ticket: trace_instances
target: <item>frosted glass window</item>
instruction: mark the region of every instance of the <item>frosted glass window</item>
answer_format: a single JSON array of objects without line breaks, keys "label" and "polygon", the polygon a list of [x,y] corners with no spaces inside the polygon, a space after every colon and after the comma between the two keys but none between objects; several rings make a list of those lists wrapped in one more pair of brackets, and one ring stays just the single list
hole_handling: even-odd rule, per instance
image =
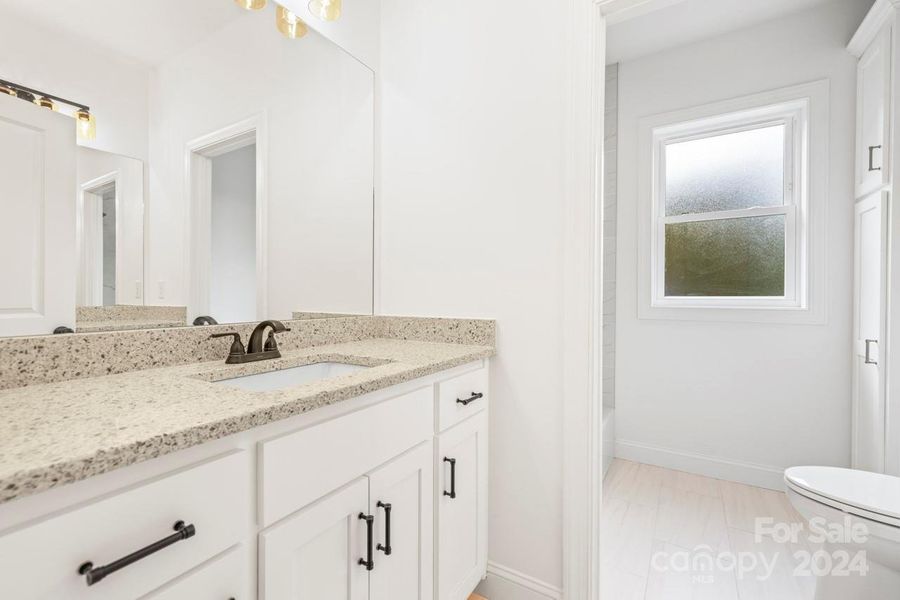
[{"label": "frosted glass window", "polygon": [[757,297],[781,297],[785,292],[785,215],[767,216],[673,223],[665,225],[665,292],[666,296]]},{"label": "frosted glass window", "polygon": [[665,214],[669,216],[784,205],[785,125],[777,125],[671,143],[665,145]]}]

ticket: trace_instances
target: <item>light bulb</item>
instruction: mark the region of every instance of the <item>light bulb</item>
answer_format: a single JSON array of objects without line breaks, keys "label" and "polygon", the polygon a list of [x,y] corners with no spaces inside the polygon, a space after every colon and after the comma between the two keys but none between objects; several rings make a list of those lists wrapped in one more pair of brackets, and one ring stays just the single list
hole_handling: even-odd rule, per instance
[{"label": "light bulb", "polygon": [[255,11],[263,9],[267,5],[267,0],[235,0],[235,4],[244,9],[249,10]]},{"label": "light bulb", "polygon": [[79,109],[75,114],[78,139],[89,140],[94,140],[96,137],[96,121],[94,116],[87,109]]},{"label": "light bulb", "polygon": [[308,32],[308,27],[296,14],[284,7],[279,5],[276,10],[276,27],[284,36],[290,39],[296,39],[305,36]]},{"label": "light bulb", "polygon": [[309,11],[317,17],[325,21],[335,21],[340,18],[342,10],[342,0],[311,0],[308,5]]}]

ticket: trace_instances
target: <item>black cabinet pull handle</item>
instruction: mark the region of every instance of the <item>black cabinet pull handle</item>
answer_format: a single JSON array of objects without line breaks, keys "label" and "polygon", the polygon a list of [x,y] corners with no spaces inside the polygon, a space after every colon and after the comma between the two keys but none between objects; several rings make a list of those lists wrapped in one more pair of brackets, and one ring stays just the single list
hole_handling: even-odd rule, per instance
[{"label": "black cabinet pull handle", "polygon": [[378,500],[376,506],[383,509],[385,513],[385,544],[383,545],[379,543],[377,546],[377,550],[381,551],[386,555],[392,555],[391,536],[391,517],[392,505],[389,503],[384,503]]},{"label": "black cabinet pull handle", "polygon": [[880,145],[873,146],[868,146],[868,170],[869,172],[882,170],[881,167],[874,167],[873,158],[873,154],[875,149],[880,149],[883,147]]},{"label": "black cabinet pull handle", "polygon": [[367,558],[365,559],[360,558],[358,562],[359,565],[365,566],[367,571],[371,571],[374,569],[373,550],[373,534],[374,516],[370,515],[366,515],[360,512],[357,519],[366,521],[367,533]]},{"label": "black cabinet pull handle", "polygon": [[84,562],[78,569],[78,574],[86,576],[87,586],[92,586],[111,574],[175,543],[192,537],[197,533],[194,524],[185,525],[184,521],[179,521],[174,524],[175,533],[111,563],[104,566],[94,567],[92,562]]},{"label": "black cabinet pull handle", "polygon": [[456,459],[452,458],[444,457],[442,461],[450,464],[451,488],[449,492],[444,489],[443,495],[451,498],[452,499],[456,499]]},{"label": "black cabinet pull handle", "polygon": [[483,393],[473,393],[470,397],[466,399],[461,399],[457,398],[456,402],[461,405],[466,406],[476,400],[483,398]]}]

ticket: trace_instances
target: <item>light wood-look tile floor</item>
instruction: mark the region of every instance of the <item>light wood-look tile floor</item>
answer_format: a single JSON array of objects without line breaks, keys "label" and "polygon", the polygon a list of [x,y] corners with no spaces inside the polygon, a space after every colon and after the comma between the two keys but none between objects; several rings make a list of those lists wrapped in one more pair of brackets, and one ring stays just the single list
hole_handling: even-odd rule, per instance
[{"label": "light wood-look tile floor", "polygon": [[[780,523],[803,523],[803,518],[792,508],[784,493],[616,459],[604,479],[602,517],[602,599],[608,600],[811,600],[814,593],[814,577],[795,575],[798,558],[793,553],[803,550],[814,552],[804,541],[779,543],[770,535],[755,536],[755,519],[768,516]],[[731,568],[731,559],[744,561],[744,568]]]}]

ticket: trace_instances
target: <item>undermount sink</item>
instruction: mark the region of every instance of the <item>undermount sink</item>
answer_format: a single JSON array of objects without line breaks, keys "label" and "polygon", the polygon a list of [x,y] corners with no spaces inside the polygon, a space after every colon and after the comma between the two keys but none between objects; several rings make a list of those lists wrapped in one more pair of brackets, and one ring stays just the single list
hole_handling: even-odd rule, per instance
[{"label": "undermount sink", "polygon": [[225,379],[213,382],[214,384],[248,391],[261,392],[280,390],[312,382],[357,372],[369,367],[351,364],[332,362],[323,362],[288,368],[257,374]]}]

